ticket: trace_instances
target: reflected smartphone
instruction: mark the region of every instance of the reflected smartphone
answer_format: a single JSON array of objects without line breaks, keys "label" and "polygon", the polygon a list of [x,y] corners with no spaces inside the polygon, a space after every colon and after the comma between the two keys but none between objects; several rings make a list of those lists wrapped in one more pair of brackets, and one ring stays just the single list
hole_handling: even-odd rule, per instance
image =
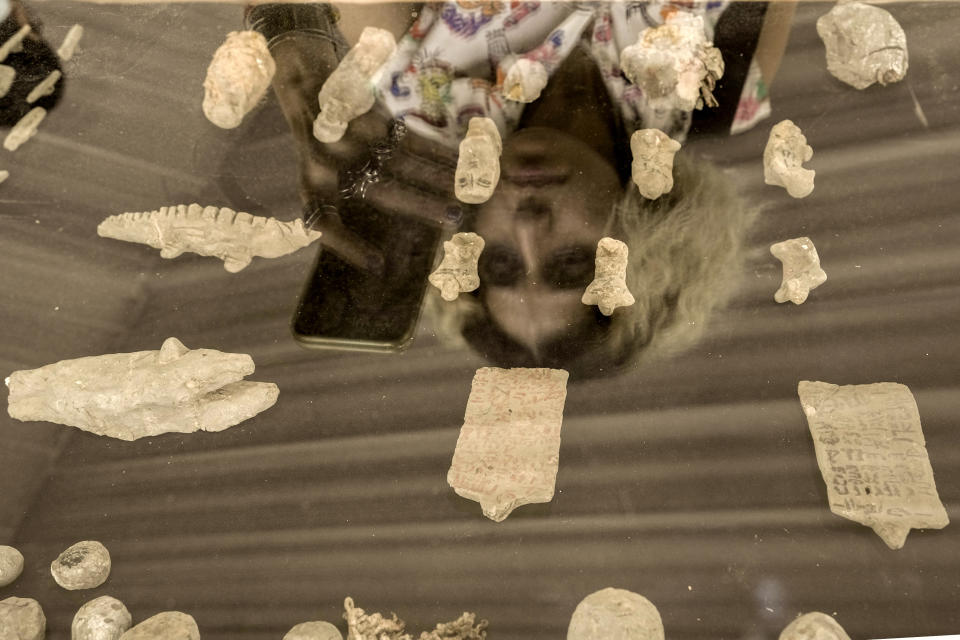
[{"label": "reflected smartphone", "polygon": [[320,249],[314,268],[307,281],[293,317],[292,330],[297,341],[305,347],[373,351],[400,351],[409,346],[415,334],[431,270],[442,239],[442,228],[407,216],[380,211],[356,202],[342,216],[343,225],[379,249],[384,257],[383,275],[376,275],[352,266],[328,250]]}]

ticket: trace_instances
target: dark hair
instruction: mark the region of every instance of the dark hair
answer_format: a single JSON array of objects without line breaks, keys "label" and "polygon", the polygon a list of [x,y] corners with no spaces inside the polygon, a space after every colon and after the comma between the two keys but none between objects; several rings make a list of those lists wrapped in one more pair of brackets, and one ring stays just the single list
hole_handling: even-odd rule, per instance
[{"label": "dark hair", "polygon": [[[0,127],[11,127],[32,109],[39,106],[49,111],[57,105],[61,98],[64,86],[64,78],[55,84],[53,93],[42,97],[32,104],[27,102],[27,96],[33,88],[55,70],[62,70],[59,56],[41,36],[39,23],[30,15],[31,32],[22,40],[22,51],[8,54],[0,64],[12,67],[16,75],[6,95],[0,98]],[[5,42],[23,26],[17,17],[16,6],[10,16],[0,24],[0,42]]]}]

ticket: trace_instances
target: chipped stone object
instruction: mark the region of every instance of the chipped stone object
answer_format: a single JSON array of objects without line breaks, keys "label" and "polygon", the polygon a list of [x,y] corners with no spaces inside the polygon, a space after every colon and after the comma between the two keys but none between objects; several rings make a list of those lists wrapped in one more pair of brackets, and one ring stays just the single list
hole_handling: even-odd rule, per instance
[{"label": "chipped stone object", "polygon": [[483,117],[475,117],[470,120],[466,134],[459,146],[458,162],[455,174],[455,195],[462,203],[479,204],[487,201],[493,194],[500,178],[500,157],[502,150],[501,136],[493,120]]},{"label": "chipped stone object", "polygon": [[48,112],[42,107],[34,107],[15,124],[6,137],[3,144],[4,148],[10,151],[15,151],[28,140],[35,135],[40,124]]},{"label": "chipped stone object", "polygon": [[[343,617],[347,620],[348,626],[347,640],[413,640],[414,636],[405,632],[405,623],[393,613],[391,618],[386,618],[379,613],[366,614],[364,610],[355,606],[352,598],[347,597],[344,604],[345,612]],[[477,623],[475,613],[464,612],[458,619],[452,622],[438,624],[434,630],[420,633],[419,640],[485,640],[488,623],[485,619]]]},{"label": "chipped stone object", "polygon": [[328,622],[322,621],[312,621],[299,624],[293,627],[283,638],[283,640],[343,640],[343,636],[336,626]]},{"label": "chipped stone object", "polygon": [[877,82],[883,85],[901,81],[908,71],[908,53],[905,33],[900,25],[889,12],[881,8],[860,2],[840,2],[817,20],[817,32],[825,44],[827,70],[839,80],[861,90]]},{"label": "chipped stone object", "polygon": [[250,355],[226,353],[210,349],[189,349],[175,338],[167,338],[160,350],[102,355],[62,361],[36,369],[14,372],[9,378],[8,412],[14,419],[48,421],[75,427],[101,435],[127,440],[173,432],[220,431],[244,421],[271,407],[276,402],[278,391],[276,384],[246,381],[244,377],[254,372],[254,363]]},{"label": "chipped stone object", "polygon": [[31,29],[30,25],[23,25],[20,29],[4,42],[0,44],[0,62],[3,62],[10,53],[16,53],[22,51],[22,43],[25,37],[30,33]]},{"label": "chipped stone object", "polygon": [[59,555],[51,564],[51,573],[58,585],[68,590],[79,590],[95,588],[101,585],[108,579],[111,568],[111,560],[109,552],[104,545],[96,541],[81,541],[71,546]]},{"label": "chipped stone object", "polygon": [[63,75],[59,70],[53,70],[48,74],[46,78],[39,83],[28,93],[27,102],[31,104],[43,97],[54,93],[56,84]]},{"label": "chipped stone object", "polygon": [[630,81],[641,88],[651,107],[656,110],[673,110],[691,111],[706,105],[714,108],[718,104],[712,93],[716,81],[723,75],[724,65],[721,53],[708,41],[702,16],[683,11],[677,11],[668,17],[664,24],[646,29],[639,34],[637,42],[624,48],[620,55],[620,67]]},{"label": "chipped stone object", "polygon": [[567,634],[567,640],[664,640],[664,629],[659,612],[649,600],[640,595],[623,589],[606,588],[589,595],[578,604],[571,618]]},{"label": "chipped stone object", "polygon": [[799,617],[784,628],[780,635],[778,640],[851,640],[848,635],[835,619],[828,615],[820,612],[810,612]]},{"label": "chipped stone object", "polygon": [[288,222],[212,206],[203,207],[195,204],[171,206],[148,212],[125,213],[108,217],[97,228],[98,235],[119,240],[142,243],[161,250],[160,257],[173,259],[185,252],[220,258],[228,272],[235,273],[249,265],[253,257],[276,258],[290,254],[311,244],[321,237],[320,231],[306,229],[301,219]]},{"label": "chipped stone object", "polygon": [[0,170],[0,183],[3,183],[9,176],[9,172],[5,170]]},{"label": "chipped stone object", "polygon": [[318,95],[320,111],[314,123],[313,134],[319,142],[330,143],[339,141],[343,136],[350,121],[369,111],[375,103],[374,87],[379,71],[396,50],[396,38],[388,31],[373,27],[365,27],[359,39],[326,80]]},{"label": "chipped stone object", "polygon": [[132,616],[122,602],[110,596],[101,596],[84,604],[78,611],[73,620],[71,628],[71,640],[118,640],[132,625]]},{"label": "chipped stone object", "polygon": [[0,588],[13,583],[21,574],[24,566],[24,557],[15,547],[0,545]]},{"label": "chipped stone object", "polygon": [[40,604],[35,600],[27,598],[11,597],[0,601],[0,640],[43,640],[46,632],[46,619]]},{"label": "chipped stone object", "polygon": [[809,161],[814,153],[801,131],[791,120],[784,120],[772,127],[764,153],[764,178],[767,185],[783,186],[791,197],[798,198],[806,197],[813,191],[815,171],[803,168],[801,163]]},{"label": "chipped stone object", "polygon": [[57,52],[58,56],[64,61],[69,61],[73,56],[84,32],[82,25],[78,24],[74,24],[68,31]]},{"label": "chipped stone object", "polygon": [[568,374],[565,370],[538,368],[521,368],[505,369],[488,367],[478,369],[474,377],[462,427],[447,477],[448,484],[462,497],[479,502],[485,516],[497,522],[503,521],[516,508],[526,504],[550,502],[553,498],[559,459],[560,435]]},{"label": "chipped stone object", "polygon": [[633,159],[632,164],[632,178],[644,198],[656,199],[673,188],[673,167],[675,155],[682,145],[658,129],[643,129],[635,132],[631,137],[630,145]]},{"label": "chipped stone object", "polygon": [[459,293],[474,291],[479,287],[480,283],[478,272],[478,261],[485,244],[482,237],[474,233],[455,233],[451,240],[444,242],[444,257],[437,269],[427,278],[431,284],[441,291],[441,295],[445,301],[452,301],[457,299]]},{"label": "chipped stone object", "polygon": [[10,66],[0,64],[0,98],[4,97],[9,90],[16,76],[16,72],[14,68]]},{"label": "chipped stone object", "polygon": [[438,624],[434,630],[421,633],[419,640],[484,640],[486,636],[487,620],[476,621],[476,613],[464,612],[456,621]]},{"label": "chipped stone object", "polygon": [[539,98],[548,81],[548,73],[542,62],[520,57],[509,68],[505,77],[502,90],[505,97],[510,100],[523,103],[530,103]]},{"label": "chipped stone object", "polygon": [[826,273],[822,270],[816,248],[809,237],[800,237],[774,244],[770,248],[770,253],[783,263],[782,282],[774,297],[776,302],[781,303],[790,301],[797,305],[801,304],[807,299],[809,292],[825,282],[827,278]]},{"label": "chipped stone object", "polygon": [[274,76],[276,65],[270,53],[265,37],[257,31],[234,31],[229,33],[223,44],[215,51],[203,84],[204,94],[202,109],[208,120],[217,126],[226,129],[238,127],[245,115],[253,109],[266,93]]},{"label": "chipped stone object", "polygon": [[160,613],[140,623],[127,631],[121,636],[119,640],[200,640],[199,628],[192,616],[177,611],[169,611]]},{"label": "chipped stone object", "polygon": [[818,464],[825,482],[831,512],[872,528],[892,550],[903,546],[910,529],[941,529],[949,523],[948,515],[939,498],[926,448],[917,405],[908,387],[895,383],[882,383],[840,386],[823,382],[800,381],[798,393],[814,442]]},{"label": "chipped stone object", "polygon": [[605,236],[598,243],[595,261],[595,278],[587,287],[582,297],[582,303],[588,305],[597,305],[603,315],[610,316],[616,308],[634,305],[635,300],[627,287],[625,280],[628,261],[628,246],[623,242]]}]

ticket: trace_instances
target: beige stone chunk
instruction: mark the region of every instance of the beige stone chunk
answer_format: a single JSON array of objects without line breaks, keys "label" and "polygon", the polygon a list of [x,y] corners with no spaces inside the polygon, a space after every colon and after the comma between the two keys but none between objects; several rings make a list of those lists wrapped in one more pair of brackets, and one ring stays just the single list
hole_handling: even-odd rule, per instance
[{"label": "beige stone chunk", "polygon": [[921,426],[917,405],[908,387],[895,383],[882,383],[840,386],[823,382],[800,381],[797,391],[814,441],[818,464],[827,488],[828,502],[833,513],[872,528],[892,550],[902,548],[910,529],[941,529],[949,523],[948,515],[938,496]]},{"label": "beige stone chunk", "polygon": [[43,107],[34,107],[15,124],[4,140],[3,147],[11,152],[15,151],[32,137],[35,135],[40,124],[46,116],[47,112]]},{"label": "beige stone chunk", "polygon": [[479,502],[485,516],[497,522],[503,521],[515,508],[527,504],[550,502],[553,498],[559,461],[560,435],[568,374],[565,370],[538,368],[503,369],[488,367],[478,369],[474,377],[462,427],[447,477],[448,484],[462,497]]},{"label": "beige stone chunk", "polygon": [[284,636],[283,640],[343,640],[343,636],[336,626],[324,621],[311,621],[296,625]]},{"label": "beige stone chunk", "polygon": [[1,184],[6,181],[9,177],[9,171],[4,170],[0,170],[0,184]]},{"label": "beige stone chunk", "polygon": [[[414,636],[405,632],[405,623],[393,613],[391,618],[386,618],[379,613],[368,614],[362,609],[355,606],[352,598],[347,597],[344,604],[345,612],[343,617],[348,621],[348,640],[413,640]],[[422,632],[419,636],[419,640],[485,640],[486,636],[487,620],[481,620],[478,624],[474,613],[465,612],[454,622],[437,624],[434,630]]]},{"label": "beige stone chunk", "polygon": [[73,620],[71,628],[71,640],[118,640],[132,625],[132,616],[122,602],[110,596],[102,596],[86,603],[78,611]]},{"label": "beige stone chunk", "polygon": [[350,121],[368,112],[375,103],[374,87],[380,70],[396,50],[396,40],[390,31],[373,27],[365,27],[359,39],[326,80],[318,95],[320,111],[314,123],[313,136],[321,142],[330,143],[339,141],[345,133]]},{"label": "beige stone chunk", "polygon": [[493,194],[500,179],[500,156],[502,152],[502,143],[500,134],[493,120],[483,117],[475,117],[470,120],[466,134],[459,146],[458,162],[455,174],[455,195],[459,201],[470,204],[479,204],[487,201]]},{"label": "beige stone chunk", "polygon": [[616,308],[634,305],[635,300],[629,290],[625,281],[628,261],[628,248],[626,244],[613,238],[605,237],[598,242],[595,261],[595,278],[587,287],[582,297],[582,303],[588,305],[597,305],[603,315],[610,316]]},{"label": "beige stone chunk", "polygon": [[247,113],[253,109],[266,93],[274,76],[276,66],[263,35],[255,31],[235,31],[229,33],[223,44],[215,51],[203,84],[204,88],[203,111],[208,120],[217,126],[226,129],[237,127]]},{"label": "beige stone chunk", "polygon": [[200,635],[198,627],[192,616],[177,611],[169,611],[160,613],[144,621],[125,632],[119,640],[200,640]]},{"label": "beige stone chunk", "polygon": [[68,31],[57,52],[58,56],[64,61],[69,61],[74,55],[77,47],[84,33],[84,28],[79,24],[74,24]]},{"label": "beige stone chunk", "polygon": [[100,586],[108,579],[111,569],[111,560],[109,552],[105,546],[96,541],[81,541],[71,546],[61,553],[51,565],[51,573],[58,585],[68,590],[79,590],[90,589]]},{"label": "beige stone chunk", "polygon": [[818,254],[814,245],[809,237],[800,237],[776,243],[770,247],[771,254],[782,262],[783,268],[782,282],[774,297],[776,302],[781,303],[790,301],[797,305],[802,304],[808,297],[811,290],[824,283],[827,279],[827,275],[821,268]]},{"label": "beige stone chunk", "polygon": [[819,612],[812,612],[800,616],[786,627],[779,636],[779,640],[851,640],[843,628],[829,615]]},{"label": "beige stone chunk", "polygon": [[224,260],[224,267],[228,272],[235,273],[247,267],[254,257],[278,258],[295,252],[318,240],[322,234],[318,231],[306,229],[302,220],[298,219],[289,222],[235,211],[229,208],[203,207],[195,203],[190,205],[178,205],[147,212],[126,213],[107,217],[97,228],[98,235],[124,241],[142,243],[161,250],[161,258],[174,259],[186,251]]},{"label": "beige stone chunk", "polygon": [[829,12],[818,19],[816,28],[825,45],[827,69],[837,79],[858,89],[862,90],[876,82],[885,85],[903,80],[908,70],[908,53],[905,33],[894,17],[884,9],[860,2],[840,2]]},{"label": "beige stone chunk", "polygon": [[54,70],[43,80],[39,83],[28,93],[27,102],[31,104],[43,97],[53,94],[55,90],[56,84],[62,77],[62,73],[58,70]]},{"label": "beige stone chunk", "polygon": [[24,557],[15,547],[0,545],[0,588],[13,583],[21,574],[24,567]]},{"label": "beige stone chunk", "polygon": [[14,68],[10,66],[0,64],[0,98],[3,98],[9,90],[16,76],[16,72]]},{"label": "beige stone chunk", "polygon": [[482,237],[474,233],[455,233],[451,240],[443,242],[444,256],[439,266],[428,278],[429,282],[439,290],[443,299],[449,301],[456,300],[460,292],[470,292],[476,290],[480,284],[478,272],[478,261],[485,244]]},{"label": "beige stone chunk", "polygon": [[571,618],[567,634],[567,640],[664,640],[664,629],[659,612],[649,600],[638,594],[626,590],[614,588],[606,588],[589,595],[578,604]]},{"label": "beige stone chunk", "polygon": [[484,640],[486,636],[487,620],[476,621],[476,613],[464,612],[457,620],[450,622],[437,624],[434,630],[420,633],[419,640]]},{"label": "beige stone chunk", "polygon": [[13,597],[0,601],[0,640],[44,640],[46,627],[46,619],[40,604],[35,600],[27,598]]},{"label": "beige stone chunk", "polygon": [[802,163],[810,160],[814,152],[799,128],[791,120],[784,120],[772,127],[764,153],[764,177],[766,185],[783,186],[791,197],[799,198],[807,197],[813,191],[815,171],[803,168]]},{"label": "beige stone chunk", "polygon": [[635,132],[631,137],[630,145],[633,159],[632,164],[632,178],[644,198],[655,199],[670,191],[674,185],[673,174],[674,157],[682,145],[657,129],[643,129]]},{"label": "beige stone chunk", "polygon": [[16,53],[22,51],[22,43],[25,37],[30,33],[31,29],[30,25],[23,25],[20,29],[4,42],[0,46],[0,62],[3,62],[10,53]]},{"label": "beige stone chunk", "polygon": [[250,355],[226,353],[210,349],[189,349],[175,338],[168,338],[160,350],[94,356],[62,361],[36,369],[14,372],[8,379],[9,392],[8,411],[11,417],[20,420],[42,420],[71,426],[100,435],[129,440],[171,432],[220,431],[253,417],[276,403],[278,390],[275,384],[244,381],[244,377],[254,372],[254,363]]},{"label": "beige stone chunk", "polygon": [[548,72],[541,62],[524,58],[517,58],[509,68],[505,77],[502,90],[505,97],[509,100],[522,103],[530,103],[539,98],[548,81]]}]

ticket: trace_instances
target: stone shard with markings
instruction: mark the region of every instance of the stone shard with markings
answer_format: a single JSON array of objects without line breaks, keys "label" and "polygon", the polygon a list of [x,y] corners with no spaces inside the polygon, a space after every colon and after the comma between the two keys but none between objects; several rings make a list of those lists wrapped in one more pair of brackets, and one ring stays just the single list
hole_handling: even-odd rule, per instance
[{"label": "stone shard with markings", "polygon": [[782,282],[774,297],[776,302],[781,303],[790,301],[797,305],[801,304],[809,297],[809,292],[825,282],[827,278],[826,273],[822,270],[816,249],[809,237],[801,237],[780,242],[771,246],[770,250],[771,254],[781,261],[783,266]]},{"label": "stone shard with markings", "polygon": [[10,546],[0,545],[0,587],[4,587],[14,582],[22,573],[24,566],[24,558],[20,551],[15,548]]},{"label": "stone shard with markings", "polygon": [[475,233],[455,233],[451,240],[443,242],[444,256],[440,264],[428,279],[431,284],[440,290],[442,298],[447,301],[455,301],[461,292],[470,292],[476,290],[480,284],[478,272],[478,261],[485,244],[483,238]]},{"label": "stone shard with markings", "polygon": [[72,545],[60,554],[51,564],[51,573],[58,585],[68,590],[78,590],[91,589],[102,585],[108,578],[112,567],[110,553],[102,543],[95,541],[82,541]]},{"label": "stone shard with markings", "polygon": [[812,612],[800,616],[785,627],[779,636],[779,640],[851,640],[848,635],[835,619],[828,615],[820,612]]},{"label": "stone shard with markings", "polygon": [[492,119],[484,117],[475,117],[470,120],[466,134],[459,146],[458,160],[455,175],[455,195],[459,201],[470,204],[479,204],[485,202],[493,195],[500,178],[500,158],[502,151],[502,140],[496,125]]},{"label": "stone shard with markings", "polygon": [[226,39],[215,52],[203,83],[204,91],[202,109],[208,120],[217,126],[226,129],[238,127],[247,113],[251,111],[264,96],[269,88],[277,67],[270,53],[265,37],[257,31],[235,31],[229,33]]},{"label": "stone shard with markings", "polygon": [[131,615],[123,603],[117,599],[109,596],[101,596],[84,604],[78,611],[73,620],[71,628],[71,640],[118,640],[131,627],[132,621]]},{"label": "stone shard with markings", "polygon": [[643,129],[635,132],[631,137],[630,145],[632,154],[632,178],[644,198],[655,199],[672,190],[674,182],[673,177],[674,156],[680,149],[682,145],[658,129]]},{"label": "stone shard with markings", "polygon": [[901,26],[891,14],[884,9],[861,2],[840,2],[830,11],[819,18],[816,25],[817,31],[825,46],[827,69],[835,77],[843,82],[861,90],[875,83],[885,85],[903,80],[908,70],[908,54],[906,36]]},{"label": "stone shard with markings", "polygon": [[643,596],[623,589],[613,588],[606,588],[589,595],[578,604],[571,618],[567,634],[567,640],[664,640],[664,629],[659,612],[653,604]]},{"label": "stone shard with markings", "polygon": [[626,244],[613,238],[605,237],[598,242],[595,261],[595,278],[587,287],[582,297],[582,303],[588,305],[597,305],[603,315],[610,316],[616,308],[634,305],[635,301],[626,284],[626,273],[628,261],[628,248]]},{"label": "stone shard with markings", "polygon": [[35,600],[27,598],[11,597],[0,601],[0,640],[43,640],[46,632],[46,619],[40,604]]},{"label": "stone shard with markings", "polygon": [[803,168],[802,163],[810,160],[814,152],[799,128],[791,120],[784,120],[772,127],[764,152],[764,179],[766,184],[784,187],[791,197],[800,198],[808,196],[814,189],[815,171]]},{"label": "stone shard with markings", "polygon": [[127,631],[121,636],[119,640],[200,640],[199,628],[192,616],[177,611],[169,611],[160,613],[140,623]]}]

